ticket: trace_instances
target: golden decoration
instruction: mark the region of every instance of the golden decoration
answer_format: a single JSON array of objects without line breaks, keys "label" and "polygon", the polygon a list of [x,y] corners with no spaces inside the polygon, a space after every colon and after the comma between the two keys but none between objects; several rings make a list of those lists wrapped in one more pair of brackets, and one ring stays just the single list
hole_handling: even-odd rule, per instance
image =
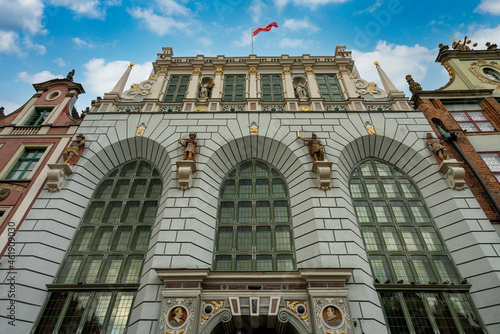
[{"label": "golden decoration", "polygon": [[214,304],[215,310],[213,313],[217,312],[219,308],[219,306],[217,302],[213,301],[211,303],[213,306]]},{"label": "golden decoration", "polygon": [[314,70],[309,66],[308,65],[305,69],[305,73],[308,74],[314,74]]},{"label": "golden decoration", "polygon": [[255,67],[251,67],[248,72],[249,72],[250,75],[255,74],[256,76],[257,72],[257,69]]},{"label": "golden decoration", "polygon": [[208,320],[210,318],[208,317],[203,313],[202,312],[202,317],[204,320]]},{"label": "golden decoration", "polygon": [[200,74],[201,73],[201,69],[199,68],[195,68],[192,72],[193,76],[195,74]]},{"label": "golden decoration", "polygon": [[292,73],[291,69],[289,69],[291,68],[287,66],[283,68],[283,74],[288,74]]},{"label": "golden decoration", "polygon": [[217,75],[218,74],[222,75],[223,71],[222,68],[219,67],[213,72]]},{"label": "golden decoration", "polygon": [[344,66],[340,66],[339,71],[343,74],[348,74],[349,72],[349,70]]},{"label": "golden decoration", "polygon": [[453,68],[452,68],[448,62],[449,61],[445,61],[442,63],[446,70],[448,71],[450,78],[448,83],[442,87],[437,90],[441,90],[447,87],[452,84],[455,78],[455,72]]},{"label": "golden decoration", "polygon": [[374,126],[370,121],[366,121],[364,125],[364,126],[369,134],[373,135],[377,134],[375,132]]},{"label": "golden decoration", "polygon": [[480,80],[484,83],[490,84],[497,85],[497,88],[500,88],[500,83],[487,77],[481,69],[484,67],[491,67],[499,71],[500,71],[500,67],[497,62],[494,61],[488,62],[482,59],[478,59],[477,61],[472,63],[470,69],[478,78]]},{"label": "golden decoration", "polygon": [[207,108],[205,107],[198,107],[196,110],[199,112],[203,112],[207,110]]},{"label": "golden decoration", "polygon": [[310,108],[309,107],[305,107],[305,106],[301,108],[301,111],[310,111]]},{"label": "golden decoration", "polygon": [[374,65],[378,66],[380,64],[378,63],[380,62],[376,61],[375,60]]},{"label": "golden decoration", "polygon": [[134,66],[134,63],[132,62],[130,62],[129,66],[132,67]]}]

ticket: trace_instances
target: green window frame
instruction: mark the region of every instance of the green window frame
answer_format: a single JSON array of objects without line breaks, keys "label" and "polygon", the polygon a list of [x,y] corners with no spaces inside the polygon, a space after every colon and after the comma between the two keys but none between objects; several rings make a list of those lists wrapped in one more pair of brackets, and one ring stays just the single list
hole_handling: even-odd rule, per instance
[{"label": "green window frame", "polygon": [[336,75],[332,74],[317,74],[316,77],[317,82],[320,94],[323,99],[328,102],[335,101],[344,101],[344,99],[340,87],[339,82]]},{"label": "green window frame", "polygon": [[27,126],[38,126],[42,125],[45,120],[47,119],[50,114],[52,110],[52,108],[35,108],[35,109],[28,119],[25,123],[24,125]]},{"label": "green window frame", "polygon": [[13,180],[22,180],[27,178],[35,168],[43,155],[45,151],[45,148],[26,148],[23,153],[9,173],[6,179]]},{"label": "green window frame", "polygon": [[162,190],[162,182],[158,171],[148,162],[136,159],[117,168],[104,178],[94,192],[84,216],[53,284],[49,286],[49,296],[34,329],[34,333],[67,333],[71,332],[94,333],[100,332],[125,333],[133,301],[138,289],[145,255],[148,248],[151,232]]},{"label": "green window frame", "polygon": [[[414,183],[397,168],[382,161],[371,158],[360,163],[353,170],[349,184],[351,196],[375,283],[390,333],[438,332],[445,333],[483,333],[483,326],[468,296],[467,288],[460,285],[461,279],[437,230],[420,193]],[[448,288],[454,285],[456,287],[454,292]],[[436,292],[436,287],[443,291]]]},{"label": "green window frame", "polygon": [[165,95],[164,102],[181,103],[185,96],[187,92],[190,81],[190,75],[171,75],[168,84],[167,89]]},{"label": "green window frame", "polygon": [[213,265],[214,270],[219,271],[292,271],[296,269],[295,252],[287,186],[284,179],[275,168],[265,162],[254,159],[241,163],[230,171],[223,180],[220,191]]},{"label": "green window frame", "polygon": [[224,89],[223,102],[243,102],[245,99],[246,75],[226,75],[224,79]]},{"label": "green window frame", "polygon": [[277,102],[284,101],[284,97],[282,81],[282,75],[260,75],[261,89],[261,98],[263,102]]}]

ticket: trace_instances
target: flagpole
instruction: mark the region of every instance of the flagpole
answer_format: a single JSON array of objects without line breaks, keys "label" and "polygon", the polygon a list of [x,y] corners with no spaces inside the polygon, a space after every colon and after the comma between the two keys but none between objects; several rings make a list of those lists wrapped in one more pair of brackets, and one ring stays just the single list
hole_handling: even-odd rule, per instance
[{"label": "flagpole", "polygon": [[251,28],[251,32],[252,44],[252,55],[253,53],[253,28]]}]

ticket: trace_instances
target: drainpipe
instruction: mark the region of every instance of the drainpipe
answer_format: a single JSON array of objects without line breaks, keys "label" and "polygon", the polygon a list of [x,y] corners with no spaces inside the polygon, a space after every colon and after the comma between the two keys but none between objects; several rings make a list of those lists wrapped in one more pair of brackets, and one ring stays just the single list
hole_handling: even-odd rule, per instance
[{"label": "drainpipe", "polygon": [[465,155],[456,142],[459,136],[456,132],[448,132],[442,128],[442,126],[436,124],[436,126],[446,142],[451,143],[461,156],[468,166],[476,178],[479,182],[482,188],[483,188],[498,214],[500,214],[500,206],[486,185],[473,166],[470,161]]}]

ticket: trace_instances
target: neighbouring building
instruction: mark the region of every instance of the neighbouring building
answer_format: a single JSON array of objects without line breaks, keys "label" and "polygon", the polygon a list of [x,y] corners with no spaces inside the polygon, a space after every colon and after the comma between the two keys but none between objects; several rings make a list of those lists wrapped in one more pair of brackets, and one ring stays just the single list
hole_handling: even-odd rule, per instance
[{"label": "neighbouring building", "polygon": [[[65,79],[56,79],[33,85],[36,91],[30,100],[17,110],[5,116],[3,107],[0,113],[0,256],[5,255],[9,240],[19,228],[36,199],[42,190],[47,179],[47,164],[56,162],[60,157],[79,126],[81,118],[73,107],[79,95],[84,93],[83,87],[78,83],[73,82],[71,74]],[[42,231],[37,238],[43,237]],[[6,262],[4,256],[2,262]]]},{"label": "neighbouring building", "polygon": [[450,79],[446,85],[437,90],[427,91],[414,84],[412,91],[412,99],[415,103],[415,107],[422,111],[429,121],[436,135],[443,139],[443,144],[447,149],[452,157],[464,163],[467,184],[496,230],[500,234],[500,102],[500,51],[495,44],[487,43],[485,50],[473,50],[468,47],[467,41],[454,43],[451,49],[445,45],[441,45],[436,61],[442,64],[449,73]]},{"label": "neighbouring building", "polygon": [[[174,57],[172,47],[166,47],[158,54],[150,77],[124,91],[132,63],[112,91],[94,101],[78,132],[86,136],[86,147],[68,179],[61,181],[60,192],[42,192],[16,235],[15,298],[1,292],[0,310],[6,310],[14,304],[15,328],[8,324],[14,320],[1,313],[0,331],[12,333],[161,333],[173,334],[274,333],[491,333],[500,332],[498,294],[500,287],[500,239],[476,199],[460,178],[463,168],[446,159],[441,164],[427,146],[427,134],[433,130],[423,113],[414,109],[405,94],[397,89],[376,61],[383,89],[365,80],[357,70],[350,51],[339,45],[332,56],[215,56]],[[2,283],[9,285],[9,264],[0,264]],[[445,163],[451,174],[439,168]]]}]

